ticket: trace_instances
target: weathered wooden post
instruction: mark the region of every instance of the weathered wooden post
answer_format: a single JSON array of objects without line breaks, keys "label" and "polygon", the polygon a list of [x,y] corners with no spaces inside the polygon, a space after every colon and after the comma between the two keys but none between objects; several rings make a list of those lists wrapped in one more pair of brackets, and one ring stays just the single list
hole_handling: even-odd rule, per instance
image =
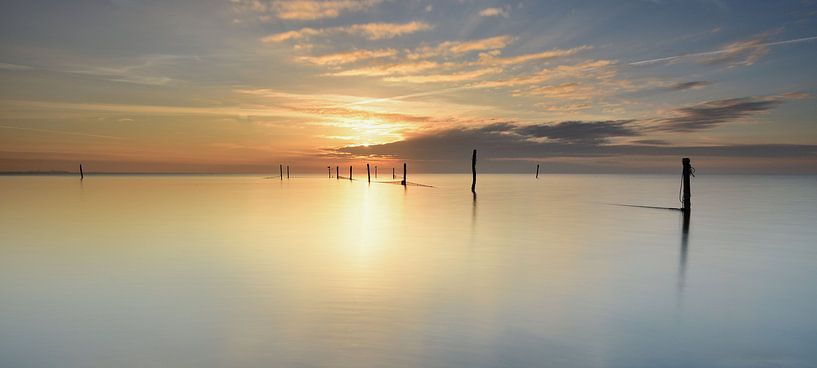
[{"label": "weathered wooden post", "polygon": [[541,165],[537,164],[536,169],[536,179],[538,179],[539,174],[539,170],[540,166]]},{"label": "weathered wooden post", "polygon": [[280,179],[283,180],[283,168],[282,164],[279,164],[279,169]]},{"label": "weathered wooden post", "polygon": [[336,180],[339,180],[340,179],[339,174],[339,166],[336,166]]},{"label": "weathered wooden post", "polygon": [[367,162],[367,180],[370,184],[371,181],[370,166]]},{"label": "weathered wooden post", "polygon": [[290,177],[290,168],[288,164],[286,168],[287,175],[287,179],[291,178]]},{"label": "weathered wooden post", "polygon": [[328,172],[328,173],[329,176],[327,177],[331,178],[331,167],[329,166],[327,166]]},{"label": "weathered wooden post", "polygon": [[471,189],[472,193],[475,193],[476,174],[476,170],[477,150],[475,149],[473,150],[472,159],[472,182]]},{"label": "weathered wooden post", "polygon": [[393,180],[396,179],[395,170],[395,168],[393,168],[392,172]]},{"label": "weathered wooden post", "polygon": [[82,163],[81,165],[80,163],[79,168],[81,179],[82,181],[84,178],[84,174],[82,166]]},{"label": "weathered wooden post", "polygon": [[404,161],[403,168],[403,178],[401,182],[401,185],[405,186],[407,185],[407,181],[406,164]]},{"label": "weathered wooden post", "polygon": [[352,178],[352,167],[350,164],[349,169],[349,179],[351,182]]},{"label": "weathered wooden post", "polygon": [[683,179],[683,204],[682,209],[685,211],[691,211],[691,195],[690,180],[690,176],[694,176],[694,171],[692,168],[689,158],[683,158],[682,161],[683,169],[682,173]]}]

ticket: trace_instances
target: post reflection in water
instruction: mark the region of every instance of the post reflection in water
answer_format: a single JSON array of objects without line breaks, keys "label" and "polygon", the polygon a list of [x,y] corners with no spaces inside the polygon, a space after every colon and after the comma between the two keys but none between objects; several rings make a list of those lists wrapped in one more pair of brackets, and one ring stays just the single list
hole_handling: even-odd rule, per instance
[{"label": "post reflection in water", "polygon": [[688,250],[688,244],[689,228],[691,216],[691,210],[685,209],[680,212],[682,212],[682,225],[681,242],[678,285],[679,293],[682,293],[685,285]]}]

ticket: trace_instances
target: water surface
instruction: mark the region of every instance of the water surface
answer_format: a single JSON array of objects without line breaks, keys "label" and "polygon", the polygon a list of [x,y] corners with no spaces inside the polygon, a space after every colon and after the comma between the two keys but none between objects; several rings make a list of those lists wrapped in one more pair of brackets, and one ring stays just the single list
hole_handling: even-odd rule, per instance
[{"label": "water surface", "polygon": [[471,196],[469,175],[416,175],[409,180],[435,186],[431,188],[309,177],[266,179],[262,176],[131,176],[70,177],[28,176],[0,178],[0,367],[411,367],[817,367],[817,176],[699,176],[693,180],[693,211],[688,235],[683,234],[681,212],[616,206],[610,203],[678,207],[678,176],[554,175],[480,175],[476,199]]}]

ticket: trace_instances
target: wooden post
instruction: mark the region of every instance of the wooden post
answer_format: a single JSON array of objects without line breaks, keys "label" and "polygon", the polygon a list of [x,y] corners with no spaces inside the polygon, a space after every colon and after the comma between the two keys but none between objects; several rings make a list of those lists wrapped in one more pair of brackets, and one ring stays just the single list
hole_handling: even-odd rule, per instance
[{"label": "wooden post", "polygon": [[279,169],[280,179],[283,180],[283,168],[282,164],[279,164]]},{"label": "wooden post", "polygon": [[536,179],[538,179],[539,174],[539,170],[540,166],[541,165],[537,164],[536,169]]},{"label": "wooden post", "polygon": [[395,170],[395,168],[393,168],[392,173],[393,179],[396,179]]},{"label": "wooden post", "polygon": [[471,189],[472,193],[475,193],[476,175],[476,170],[477,150],[475,149],[473,150],[472,159],[472,182]]},{"label": "wooden post", "polygon": [[407,185],[407,181],[406,164],[404,161],[403,168],[403,178],[401,182],[401,185],[405,186]]},{"label": "wooden post", "polygon": [[371,181],[370,166],[367,162],[367,180],[370,184]]},{"label": "wooden post", "polygon": [[81,180],[85,179],[84,178],[84,174],[82,166],[82,164],[80,164],[79,167],[80,174],[81,176]]},{"label": "wooden post", "polygon": [[682,209],[685,211],[691,211],[691,195],[690,180],[690,176],[694,176],[693,170],[689,158],[683,158],[682,161],[683,169],[682,173],[683,179],[683,204]]},{"label": "wooden post", "polygon": [[336,178],[338,181],[340,177],[339,176],[339,166],[336,166]]},{"label": "wooden post", "polygon": [[287,167],[287,171],[286,169],[287,175],[287,179],[291,178],[290,177],[290,168],[288,164]]},{"label": "wooden post", "polygon": [[327,166],[328,172],[328,173],[329,176],[327,177],[331,178],[331,167],[329,166]]},{"label": "wooden post", "polygon": [[352,178],[352,167],[350,164],[349,169],[349,179],[351,182]]},{"label": "wooden post", "polygon": [[377,180],[378,174],[378,167],[376,164],[375,169],[375,177]]}]

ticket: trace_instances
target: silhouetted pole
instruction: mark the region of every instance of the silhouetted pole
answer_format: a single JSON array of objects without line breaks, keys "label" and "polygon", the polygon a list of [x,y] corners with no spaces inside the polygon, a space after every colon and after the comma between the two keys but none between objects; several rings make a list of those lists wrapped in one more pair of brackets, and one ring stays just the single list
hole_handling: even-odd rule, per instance
[{"label": "silhouetted pole", "polygon": [[352,178],[352,167],[350,164],[349,171],[349,179],[351,182]]},{"label": "silhouetted pole", "polygon": [[475,149],[473,150],[472,159],[472,182],[471,189],[472,193],[475,193],[476,175],[476,170],[477,150]]},{"label": "silhouetted pole", "polygon": [[287,179],[291,178],[290,177],[290,168],[288,164],[287,167],[287,171],[286,169],[287,175]]},{"label": "silhouetted pole", "polygon": [[396,179],[395,170],[395,168],[393,168],[392,173],[393,179]]},{"label": "silhouetted pole", "polygon": [[339,166],[336,166],[336,179],[338,180],[340,179],[339,174]]},{"label": "silhouetted pole", "polygon": [[407,182],[406,180],[407,176],[406,169],[406,164],[404,161],[403,168],[403,178],[401,182],[401,185],[406,186]]},{"label": "silhouetted pole", "polygon": [[282,181],[283,177],[283,167],[280,163],[279,166],[279,170],[280,178]]},{"label": "silhouetted pole", "polygon": [[541,165],[537,164],[536,169],[536,177],[538,180],[540,166]]},{"label": "silhouetted pole", "polygon": [[370,184],[371,181],[370,166],[367,162],[367,180]]},{"label": "silhouetted pole", "polygon": [[328,173],[329,176],[327,177],[331,178],[331,167],[329,166],[327,166],[328,172]]},{"label": "silhouetted pole", "polygon": [[84,178],[84,174],[82,166],[82,164],[80,164],[79,167],[80,174],[81,176],[81,180],[85,179]]},{"label": "silhouetted pole", "polygon": [[683,158],[682,161],[683,169],[682,173],[683,179],[683,205],[682,209],[685,211],[691,211],[691,199],[690,176],[692,175],[694,176],[690,162],[690,158]]}]

